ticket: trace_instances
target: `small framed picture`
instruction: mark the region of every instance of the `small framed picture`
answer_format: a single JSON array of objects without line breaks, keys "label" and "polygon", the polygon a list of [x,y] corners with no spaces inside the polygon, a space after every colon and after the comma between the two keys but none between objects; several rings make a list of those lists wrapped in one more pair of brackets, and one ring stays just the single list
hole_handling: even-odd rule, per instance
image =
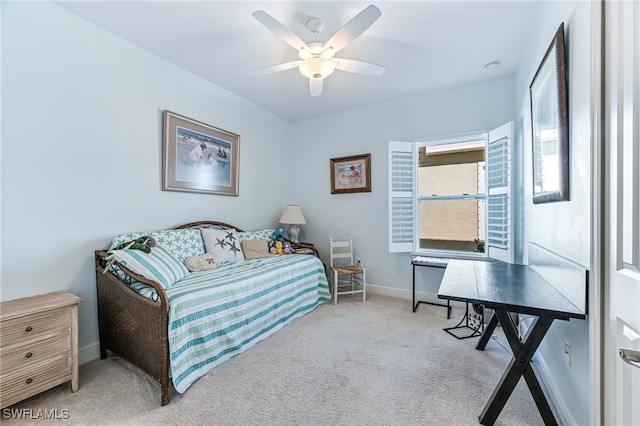
[{"label": "small framed picture", "polygon": [[371,153],[330,159],[331,177],[331,193],[336,194],[362,192],[371,192],[371,174],[370,170],[371,158]]},{"label": "small framed picture", "polygon": [[238,195],[238,187],[240,139],[239,135],[212,126],[169,111],[164,111],[164,143],[163,190],[172,191],[192,192],[229,195]]}]

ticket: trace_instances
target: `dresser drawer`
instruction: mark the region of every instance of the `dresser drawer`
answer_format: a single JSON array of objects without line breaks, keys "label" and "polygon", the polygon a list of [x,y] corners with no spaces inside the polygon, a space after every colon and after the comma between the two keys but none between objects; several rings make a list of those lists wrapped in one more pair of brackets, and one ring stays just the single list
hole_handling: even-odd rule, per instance
[{"label": "dresser drawer", "polygon": [[0,364],[0,375],[4,375],[13,371],[31,366],[52,358],[60,356],[69,356],[71,348],[70,336],[67,333],[43,340],[14,347],[9,350],[2,353],[2,361]]},{"label": "dresser drawer", "polygon": [[48,335],[67,332],[71,326],[67,308],[59,308],[53,310],[2,322],[0,331],[2,335],[0,343],[0,349],[41,337],[44,338]]},{"label": "dresser drawer", "polygon": [[81,302],[80,298],[66,291],[57,292],[0,302],[0,410],[4,408],[65,382],[70,382],[72,393],[78,390],[78,359],[77,355],[78,345],[77,306]]},{"label": "dresser drawer", "polygon": [[51,358],[47,362],[39,364],[4,375],[0,376],[0,398],[3,407],[5,407],[62,383],[71,380],[72,376],[71,371],[70,361],[68,357],[60,357],[58,358]]}]

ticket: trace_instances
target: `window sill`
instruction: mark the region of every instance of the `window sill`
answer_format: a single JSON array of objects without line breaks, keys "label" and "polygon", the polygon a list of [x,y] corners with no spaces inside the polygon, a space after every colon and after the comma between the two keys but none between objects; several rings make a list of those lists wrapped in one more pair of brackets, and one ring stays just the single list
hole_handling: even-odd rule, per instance
[{"label": "window sill", "polygon": [[452,259],[471,260],[489,260],[487,253],[480,253],[447,251],[427,250],[419,250],[417,251],[413,251],[409,254],[412,256],[420,256],[442,258]]}]

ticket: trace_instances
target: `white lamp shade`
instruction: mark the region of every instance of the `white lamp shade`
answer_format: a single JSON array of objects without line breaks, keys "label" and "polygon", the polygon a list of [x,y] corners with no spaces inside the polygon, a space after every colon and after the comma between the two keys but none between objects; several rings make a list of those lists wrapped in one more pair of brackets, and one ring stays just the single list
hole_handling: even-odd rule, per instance
[{"label": "white lamp shade", "polygon": [[295,204],[290,204],[286,206],[284,211],[279,221],[279,223],[292,225],[305,224],[307,223],[305,218],[299,206]]}]

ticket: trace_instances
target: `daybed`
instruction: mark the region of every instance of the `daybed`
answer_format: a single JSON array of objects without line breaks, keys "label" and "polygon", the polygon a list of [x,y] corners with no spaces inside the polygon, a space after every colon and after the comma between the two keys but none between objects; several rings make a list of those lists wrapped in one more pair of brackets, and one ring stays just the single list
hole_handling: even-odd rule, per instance
[{"label": "daybed", "polygon": [[[276,255],[218,265],[214,269],[190,273],[173,283],[143,276],[135,265],[117,257],[112,265],[108,266],[108,256],[113,253],[135,251],[125,250],[110,253],[106,250],[96,250],[95,255],[101,359],[107,358],[107,350],[112,351],[147,373],[161,384],[161,405],[169,403],[169,376],[177,392],[182,393],[194,382],[216,366],[251,347],[283,327],[294,319],[312,311],[319,303],[330,303],[330,295],[323,263],[319,259],[317,250],[311,245],[291,243],[294,249],[312,254]],[[250,233],[223,222],[201,221],[179,226],[171,230],[148,233],[157,240],[157,246],[152,248],[152,253],[172,252],[170,257],[180,259],[191,253],[203,253],[209,246],[203,243],[201,233],[202,229],[225,229],[236,233],[238,239],[256,237]],[[114,239],[110,250],[123,240],[139,238],[143,233],[125,235]]]}]

